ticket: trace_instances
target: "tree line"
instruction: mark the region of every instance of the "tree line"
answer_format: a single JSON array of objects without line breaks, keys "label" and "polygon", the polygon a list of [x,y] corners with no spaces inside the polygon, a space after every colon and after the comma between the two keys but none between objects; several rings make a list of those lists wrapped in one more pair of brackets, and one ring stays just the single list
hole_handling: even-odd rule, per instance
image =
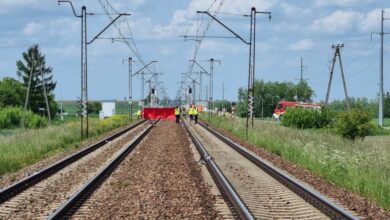
[{"label": "tree line", "polygon": [[[255,117],[271,117],[278,102],[283,100],[288,101],[293,101],[312,102],[312,98],[315,94],[314,90],[310,87],[306,81],[302,81],[296,84],[289,82],[265,82],[262,80],[256,80],[254,84],[254,113]],[[247,97],[247,89],[240,88],[238,92],[237,113],[238,116],[245,117],[247,113],[248,100]]]},{"label": "tree line", "polygon": [[[279,101],[291,101],[312,102],[315,95],[314,91],[305,80],[297,83],[289,82],[265,82],[262,80],[256,80],[254,84],[255,85],[254,104],[254,111],[255,117],[271,117]],[[356,108],[369,112],[372,116],[377,117],[378,115],[378,100],[374,99],[370,100],[365,97],[360,98],[350,97],[349,101],[351,109]],[[237,111],[237,115],[241,117],[246,117],[248,104],[247,95],[247,89],[239,88],[238,93],[238,102],[236,103]],[[328,110],[336,113],[341,112],[346,110],[346,101],[345,100],[334,100],[327,105]],[[389,91],[385,94],[384,101],[384,117],[390,117],[390,93]],[[325,105],[324,100],[319,103]],[[224,103],[223,106],[231,106]],[[230,107],[226,108],[230,110]],[[222,104],[217,105],[221,106]]]},{"label": "tree line", "polygon": [[28,91],[29,89],[29,93],[27,101],[27,109],[35,113],[47,116],[46,109],[47,109],[44,95],[44,85],[46,88],[46,92],[51,114],[54,119],[59,107],[55,101],[54,90],[56,86],[56,83],[53,79],[52,67],[46,65],[45,56],[40,51],[39,46],[35,44],[22,53],[22,59],[16,62],[17,70],[16,74],[17,78],[5,77],[0,81],[0,110],[9,107],[18,107],[23,108],[25,104]]}]

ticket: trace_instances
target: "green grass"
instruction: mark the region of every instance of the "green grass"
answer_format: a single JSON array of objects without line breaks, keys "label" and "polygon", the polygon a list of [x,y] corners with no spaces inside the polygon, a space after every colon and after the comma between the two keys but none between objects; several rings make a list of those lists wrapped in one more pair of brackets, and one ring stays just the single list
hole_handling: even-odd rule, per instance
[{"label": "green grass", "polygon": [[8,136],[16,134],[21,132],[22,131],[24,130],[20,128],[15,128],[13,129],[1,129],[0,132],[0,137],[3,136]]},{"label": "green grass", "polygon": [[[16,171],[26,166],[34,163],[50,156],[68,149],[77,147],[80,143],[80,132],[79,127],[80,125],[78,121],[71,121],[69,122],[50,126],[40,129],[20,130],[16,131],[12,134],[0,136],[0,177],[7,173]],[[90,137],[93,137],[123,125],[127,124],[127,116],[118,115],[113,117],[102,120],[94,119],[90,119]]]},{"label": "green grass", "polygon": [[386,127],[390,127],[390,118],[384,118],[384,126]]},{"label": "green grass", "polygon": [[[343,139],[339,136],[324,130],[319,131],[315,130],[302,130],[284,127],[278,124],[260,121],[255,121],[254,128],[249,130],[248,137],[248,141],[280,156],[285,159],[302,166],[314,173],[346,189],[357,193],[377,203],[385,209],[390,210],[390,142],[375,142],[359,140],[354,142]],[[213,126],[223,129],[245,139],[245,119],[236,118],[230,119],[224,117],[222,118],[213,118],[212,121]]]}]

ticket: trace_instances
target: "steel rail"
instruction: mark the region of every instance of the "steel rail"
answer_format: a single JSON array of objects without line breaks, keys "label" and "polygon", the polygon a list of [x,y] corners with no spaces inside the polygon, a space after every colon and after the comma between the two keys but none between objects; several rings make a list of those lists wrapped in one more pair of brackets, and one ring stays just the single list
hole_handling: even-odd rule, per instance
[{"label": "steel rail", "polygon": [[195,135],[188,127],[187,123],[183,122],[185,128],[191,139],[198,151],[200,155],[202,160],[206,162],[207,167],[211,174],[215,182],[222,188],[223,192],[228,198],[233,205],[238,215],[243,219],[255,219],[247,207],[238,194],[224,175],[207,151],[203,145]]},{"label": "steel rail", "polygon": [[47,218],[52,220],[59,219],[68,219],[71,215],[77,211],[77,210],[89,197],[98,187],[115,169],[126,157],[142,140],[150,131],[160,120],[158,120],[149,125],[148,127],[134,138],[125,149],[120,152],[112,161],[103,168],[91,179],[77,192],[51,215]]},{"label": "steel rail", "polygon": [[28,176],[17,182],[5,188],[0,191],[0,204],[1,204],[28,188],[34,185],[42,180],[47,178],[60,170],[81,158],[101,147],[107,143],[113,140],[127,132],[135,128],[145,122],[147,120],[141,120],[123,129],[106,138],[102,139],[96,143],[91,145],[88,147],[65,158],[52,165],[37,172],[32,175]]},{"label": "steel rail", "polygon": [[219,139],[238,152],[277,180],[304,199],[309,203],[331,218],[332,219],[342,219],[355,220],[359,219],[348,211],[340,207],[326,198],[320,194],[305,186],[298,180],[286,174],[282,171],[263,159],[221,134],[217,131],[211,128],[203,123],[198,121],[199,126],[200,125]]}]

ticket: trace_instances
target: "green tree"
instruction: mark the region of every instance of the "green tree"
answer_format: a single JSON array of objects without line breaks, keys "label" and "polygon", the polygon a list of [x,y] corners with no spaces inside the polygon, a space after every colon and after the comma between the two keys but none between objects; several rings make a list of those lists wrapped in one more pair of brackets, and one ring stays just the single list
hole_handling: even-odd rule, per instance
[{"label": "green tree", "polygon": [[[28,103],[28,108],[32,111],[36,113],[40,112],[40,108],[46,108],[46,103],[45,103],[43,83],[44,81],[46,89],[52,117],[54,117],[57,111],[57,105],[54,99],[54,94],[53,92],[56,86],[56,82],[53,81],[52,67],[46,67],[45,57],[39,50],[38,45],[34,45],[27,50],[28,51],[22,53],[23,60],[19,60],[16,62],[17,68],[17,74],[19,78],[21,78],[23,85],[27,90],[31,74],[31,80],[30,93]],[[42,80],[42,72],[44,75],[44,80]]]},{"label": "green tree", "polygon": [[384,99],[384,117],[389,118],[390,116],[390,93],[388,90]]},{"label": "green tree", "polygon": [[[277,103],[282,100],[291,101],[295,101],[295,96],[297,96],[298,100],[301,101],[311,102],[314,95],[314,90],[304,81],[300,83],[296,84],[289,82],[265,82],[262,80],[255,80],[254,112],[256,117],[262,117],[260,116],[268,117],[272,116]],[[240,117],[245,117],[247,113],[247,89],[239,88],[237,112]]]},{"label": "green tree", "polygon": [[218,110],[222,111],[220,110],[224,109],[229,112],[231,111],[232,103],[230,101],[224,100],[216,100],[214,103],[214,108],[218,108]]},{"label": "green tree", "polygon": [[89,101],[88,106],[88,113],[99,114],[99,113],[102,109],[102,105],[101,102],[98,102],[97,101],[90,103]]},{"label": "green tree", "polygon": [[[350,105],[351,109],[356,108],[364,110],[368,112],[374,116],[377,117],[378,113],[378,101],[376,100],[369,100],[365,97],[360,98],[350,97],[349,100]],[[331,111],[337,113],[344,112],[346,109],[346,100],[333,100],[332,102],[328,103],[327,108]],[[322,101],[323,106],[325,103]],[[389,96],[389,100],[390,102],[390,98]]]},{"label": "green tree", "polygon": [[353,140],[359,137],[364,138],[364,137],[373,133],[375,127],[371,120],[372,118],[370,113],[361,109],[355,108],[348,112],[342,112],[338,115],[336,123],[336,128],[337,132],[343,136],[344,138]]},{"label": "green tree", "polygon": [[307,81],[302,81],[295,85],[296,91],[298,101],[308,102],[312,102],[312,98],[314,94],[314,90],[308,85]]},{"label": "green tree", "polygon": [[0,108],[3,108],[9,106],[16,106],[20,107],[23,106],[23,100],[25,96],[26,91],[22,83],[10,77],[6,77],[1,80],[0,81]]}]

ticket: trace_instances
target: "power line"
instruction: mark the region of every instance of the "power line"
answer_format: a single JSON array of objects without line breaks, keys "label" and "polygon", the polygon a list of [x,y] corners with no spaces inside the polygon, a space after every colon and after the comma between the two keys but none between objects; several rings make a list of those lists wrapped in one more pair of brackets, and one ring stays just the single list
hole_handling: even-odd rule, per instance
[{"label": "power line", "polygon": [[330,92],[331,85],[334,71],[334,69],[337,57],[338,57],[340,67],[341,75],[343,81],[343,85],[345,96],[347,107],[348,112],[350,110],[349,99],[347,91],[346,82],[344,74],[344,71],[341,58],[341,49],[344,48],[344,44],[335,44],[337,45],[332,45],[332,49],[334,49],[334,55],[332,61],[332,66],[330,72],[330,76],[328,84],[327,92],[326,96],[325,105],[329,104],[328,103]]}]

